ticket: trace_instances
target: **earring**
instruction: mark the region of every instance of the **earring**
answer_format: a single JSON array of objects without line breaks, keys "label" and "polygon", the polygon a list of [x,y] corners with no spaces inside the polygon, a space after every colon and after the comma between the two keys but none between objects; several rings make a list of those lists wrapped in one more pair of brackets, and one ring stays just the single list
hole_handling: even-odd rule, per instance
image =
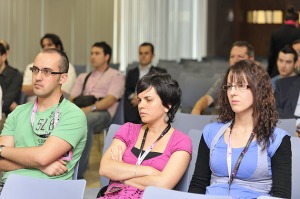
[{"label": "earring", "polygon": [[164,120],[167,124],[169,122],[169,118],[167,114],[164,119]]}]

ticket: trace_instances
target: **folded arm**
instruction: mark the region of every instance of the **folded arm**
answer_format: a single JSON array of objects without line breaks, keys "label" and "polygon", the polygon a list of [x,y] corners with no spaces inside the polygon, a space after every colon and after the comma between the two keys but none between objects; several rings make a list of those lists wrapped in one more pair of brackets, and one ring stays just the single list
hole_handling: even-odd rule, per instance
[{"label": "folded arm", "polygon": [[[0,170],[3,171],[10,171],[25,168],[23,165],[19,164],[9,160],[5,159],[1,157],[0,160]],[[5,146],[8,147],[14,147],[14,137],[12,136],[0,136],[0,144]]]},{"label": "folded arm", "polygon": [[187,168],[190,161],[191,157],[189,153],[185,151],[175,151],[171,156],[163,171],[155,175],[149,175],[140,177],[136,177],[125,181],[124,183],[138,188],[142,190],[143,190],[148,186],[155,186],[169,189],[173,189],[180,180],[184,174]]},{"label": "folded arm", "polygon": [[112,143],[102,158],[100,164],[99,174],[106,177],[116,181],[121,181],[129,179],[136,177],[140,177],[150,175],[155,175],[161,172],[149,166],[141,166],[124,163],[125,162],[120,161],[120,158],[113,158],[111,154],[116,149],[121,148],[123,149],[121,153],[119,153],[118,157],[122,157],[126,146],[122,141],[118,139],[114,139]]},{"label": "folded arm", "polygon": [[49,136],[49,137],[46,141],[42,146],[35,147],[19,148],[14,148],[14,146],[10,145],[3,147],[2,151],[1,156],[6,159],[25,166],[26,167],[33,167],[35,168],[44,167],[56,161],[62,157],[62,156],[72,148],[70,144],[64,140],[60,138],[53,136]]}]

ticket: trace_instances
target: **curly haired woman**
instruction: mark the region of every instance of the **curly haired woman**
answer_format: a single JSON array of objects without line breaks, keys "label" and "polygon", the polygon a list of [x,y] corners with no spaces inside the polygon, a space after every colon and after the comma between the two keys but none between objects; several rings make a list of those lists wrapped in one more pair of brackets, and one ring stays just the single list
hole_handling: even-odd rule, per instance
[{"label": "curly haired woman", "polygon": [[267,73],[258,62],[250,61],[240,61],[229,69],[223,81],[222,90],[219,95],[219,115],[218,122],[209,124],[204,128],[198,151],[198,155],[194,174],[189,188],[189,192],[200,193],[210,195],[228,195],[234,198],[256,198],[262,195],[269,195],[277,197],[287,198],[291,198],[291,145],[289,133],[275,127],[278,120],[270,78]]}]

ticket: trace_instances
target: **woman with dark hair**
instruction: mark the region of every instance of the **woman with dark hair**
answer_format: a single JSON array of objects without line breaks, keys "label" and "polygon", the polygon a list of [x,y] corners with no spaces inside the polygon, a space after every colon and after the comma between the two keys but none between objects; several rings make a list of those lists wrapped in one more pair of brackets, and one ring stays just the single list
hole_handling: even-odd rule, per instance
[{"label": "woman with dark hair", "polygon": [[259,62],[251,61],[240,61],[229,69],[223,81],[222,90],[219,95],[218,106],[219,104],[219,115],[218,122],[209,124],[204,128],[202,137],[199,146],[197,159],[194,174],[190,183],[189,192],[213,195],[228,195],[234,198],[256,198],[262,195],[269,195],[277,197],[291,198],[291,148],[290,137],[283,129],[275,128],[278,118],[270,78]]},{"label": "woman with dark hair", "polygon": [[61,40],[57,35],[49,33],[46,34],[41,38],[40,43],[42,49],[55,48],[59,50],[64,52],[64,49],[63,44]]},{"label": "woman with dark hair", "polygon": [[143,124],[125,123],[116,134],[111,145],[105,153],[101,160],[99,174],[111,179],[111,181],[104,196],[99,198],[142,198],[143,190],[148,186],[156,186],[170,189],[174,188],[181,178],[186,170],[191,158],[192,144],[190,138],[184,134],[170,126],[180,105],[181,91],[177,82],[171,78],[171,76],[165,73],[149,73],[138,81],[136,88],[138,99],[138,110]]}]

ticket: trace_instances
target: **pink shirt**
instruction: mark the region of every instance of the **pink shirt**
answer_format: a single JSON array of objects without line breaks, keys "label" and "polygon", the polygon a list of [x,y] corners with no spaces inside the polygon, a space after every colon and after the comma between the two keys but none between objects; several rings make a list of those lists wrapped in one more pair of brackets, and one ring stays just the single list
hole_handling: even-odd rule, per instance
[{"label": "pink shirt", "polygon": [[[172,154],[177,151],[185,151],[192,155],[192,144],[191,140],[189,136],[175,129],[169,140],[164,152],[160,155],[143,161],[141,165],[150,166],[160,171],[162,171],[166,165]],[[119,129],[114,138],[119,139],[126,144],[126,149],[123,155],[123,162],[135,165],[137,160],[137,158],[131,151],[135,144],[138,138],[139,133],[142,125],[140,124],[126,123]],[[112,199],[125,198],[138,199],[142,198],[143,190],[139,190],[139,189],[131,186],[122,184],[119,182],[112,181],[109,186],[107,190],[109,190],[113,187],[117,186],[123,188],[118,192],[113,193],[105,195],[104,197],[100,197],[100,199]]]},{"label": "pink shirt", "polygon": [[[167,163],[172,154],[177,151],[185,151],[192,155],[192,144],[191,140],[189,136],[175,129],[169,140],[164,152],[160,156],[149,159],[143,161],[141,165],[151,166],[160,171],[162,171]],[[139,133],[142,126],[141,124],[125,123],[119,130],[114,137],[115,138],[119,139],[126,144],[126,149],[123,156],[123,161],[130,164],[136,164],[137,158],[131,151],[131,150],[135,145],[138,138]]]},{"label": "pink shirt", "polygon": [[[109,68],[105,71],[100,72],[96,70],[94,70],[88,79],[83,94],[86,95],[93,95],[97,98],[103,98],[107,96],[107,95],[111,95],[115,97],[116,99],[120,99],[122,96],[124,92],[124,87],[125,83],[124,79],[124,75],[120,72],[114,69],[110,68]],[[76,97],[80,95],[82,90],[83,85],[85,78],[87,75],[87,73],[83,73],[78,77],[74,86],[71,93],[71,96]],[[118,104],[118,102],[117,102],[107,109],[111,116],[113,117],[116,111]]]}]

